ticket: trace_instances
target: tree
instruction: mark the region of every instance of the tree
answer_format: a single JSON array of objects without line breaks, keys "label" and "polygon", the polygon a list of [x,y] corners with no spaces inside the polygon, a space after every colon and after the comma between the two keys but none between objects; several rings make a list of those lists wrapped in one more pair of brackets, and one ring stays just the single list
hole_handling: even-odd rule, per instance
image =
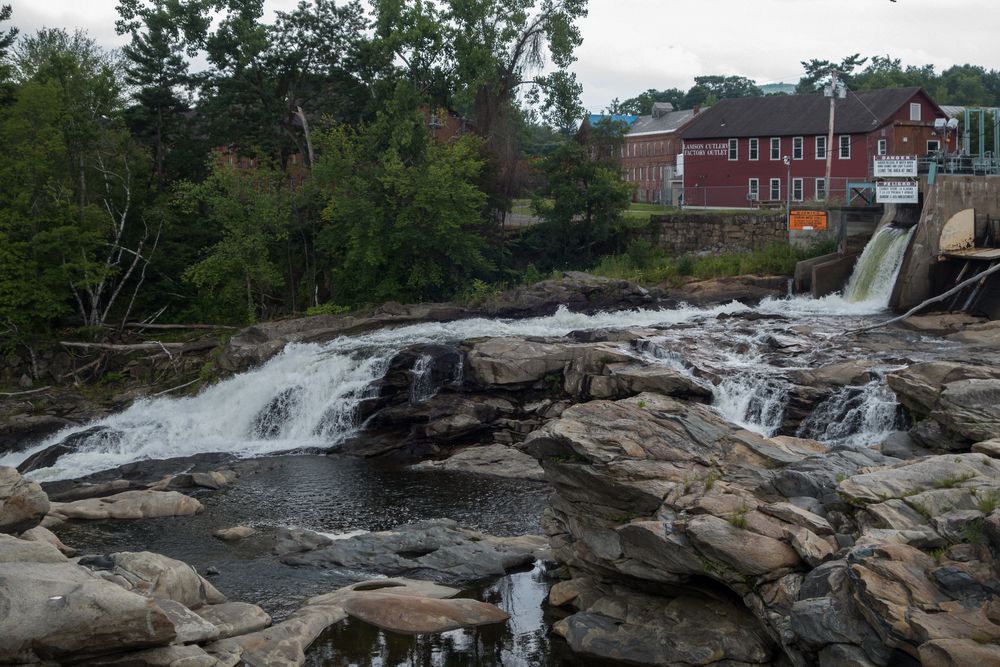
[{"label": "tree", "polygon": [[625,100],[617,104],[615,109],[609,109],[610,113],[645,115],[651,114],[654,103],[672,103],[676,109],[682,108],[682,103],[686,93],[676,87],[663,90],[650,89],[634,97]]},{"label": "tree", "polygon": [[167,147],[176,128],[178,115],[187,109],[186,101],[178,91],[191,83],[186,56],[193,56],[209,25],[209,20],[203,3],[178,0],[119,0],[116,28],[119,34],[128,34],[132,40],[121,49],[125,60],[124,70],[127,82],[137,88],[136,99],[143,111],[140,126],[149,128],[150,142],[153,146],[155,183],[157,191],[163,190]]},{"label": "tree", "polygon": [[[24,244],[32,252],[29,265],[47,299],[36,298],[35,303],[62,304],[72,301],[83,325],[95,327],[105,324],[116,313],[127,317],[159,234],[147,226],[136,207],[141,198],[137,188],[147,164],[121,121],[122,101],[118,63],[80,31],[72,35],[60,30],[43,30],[19,43],[14,62],[20,85],[16,101],[4,120],[6,142],[15,158],[7,166],[8,217],[6,234],[10,242]],[[63,312],[62,307],[41,308],[50,318]]]},{"label": "tree", "polygon": [[605,121],[594,127],[588,146],[571,140],[543,160],[541,168],[548,181],[546,192],[548,199],[536,199],[533,203],[535,210],[545,220],[540,231],[557,267],[585,264],[593,260],[600,246],[612,238],[619,228],[624,211],[628,208],[631,196],[631,187],[622,180],[616,147],[623,141],[624,125]]},{"label": "tree", "polygon": [[212,132],[220,139],[220,144],[233,144],[243,153],[272,156],[283,166],[291,153],[299,153],[311,160],[309,120],[326,115],[338,120],[357,120],[367,108],[367,92],[353,72],[365,69],[358,56],[365,43],[364,30],[369,26],[357,0],[338,5],[332,0],[301,1],[291,12],[276,12],[274,24],[261,23],[263,8],[261,0],[219,0],[218,5],[227,10],[205,43],[209,60],[216,70],[203,91],[205,102],[201,107],[213,120]]},{"label": "tree", "polygon": [[[14,44],[18,31],[17,27],[12,27],[6,30],[0,30],[0,105],[9,101],[12,95],[12,89],[10,80],[11,74],[11,68],[7,61],[8,53],[9,48]],[[0,5],[0,23],[10,20],[12,13],[12,9],[11,5]]]},{"label": "tree", "polygon": [[483,166],[477,139],[469,135],[447,143],[436,142],[427,132],[422,114],[415,109],[407,86],[401,86],[393,102],[372,124],[355,129],[338,124],[321,137],[322,150],[314,176],[329,193],[318,243],[330,267],[332,299],[337,304],[354,306],[391,300],[418,301],[450,298],[459,288],[491,268],[483,255],[482,212],[487,200],[477,183]]},{"label": "tree", "polygon": [[177,186],[177,195],[189,215],[203,215],[205,222],[219,230],[220,240],[207,249],[203,258],[184,272],[184,279],[199,288],[204,289],[220,301],[221,315],[252,323],[268,316],[267,302],[274,300],[269,290],[282,285],[283,277],[273,256],[276,247],[286,236],[291,214],[289,185],[285,174],[267,166],[245,169],[216,165],[207,179],[200,184],[182,183]]},{"label": "tree", "polygon": [[826,60],[813,59],[800,62],[806,74],[800,80],[796,88],[796,94],[806,94],[818,92],[829,83],[831,70],[836,70],[841,81],[851,88],[853,84],[853,76],[855,71],[866,63],[868,59],[862,57],[857,53],[844,58],[839,64]]}]

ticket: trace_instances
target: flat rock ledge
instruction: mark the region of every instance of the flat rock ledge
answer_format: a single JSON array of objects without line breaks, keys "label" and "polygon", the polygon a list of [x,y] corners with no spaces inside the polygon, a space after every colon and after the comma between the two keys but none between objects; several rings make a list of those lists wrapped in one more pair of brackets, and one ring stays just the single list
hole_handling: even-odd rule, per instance
[{"label": "flat rock ledge", "polygon": [[280,528],[277,534],[276,551],[282,562],[291,565],[325,567],[341,567],[391,576],[418,577],[451,584],[464,583],[500,576],[516,568],[550,558],[547,539],[543,536],[496,537],[463,528],[451,519],[434,519],[400,526],[392,530],[363,534],[336,540],[308,530]]},{"label": "flat rock ledge", "polygon": [[552,587],[549,602],[573,612],[554,627],[580,653],[639,664],[767,664],[789,660],[793,665],[1000,664],[1000,559],[1000,464],[989,441],[974,451],[900,461],[868,448],[831,447],[785,438],[767,439],[729,424],[705,406],[657,394],[643,394],[618,401],[599,400],[573,406],[527,438],[525,450],[539,459],[555,492],[543,521],[556,560],[566,565],[567,580]]}]

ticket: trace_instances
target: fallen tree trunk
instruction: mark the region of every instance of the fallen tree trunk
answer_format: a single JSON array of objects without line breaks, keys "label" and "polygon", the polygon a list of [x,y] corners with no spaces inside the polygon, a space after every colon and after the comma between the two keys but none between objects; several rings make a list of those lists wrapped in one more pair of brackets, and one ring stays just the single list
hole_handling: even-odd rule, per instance
[{"label": "fallen tree trunk", "polygon": [[240,328],[227,325],[203,324],[158,324],[152,323],[146,324],[138,322],[125,323],[125,328],[134,329],[167,330],[201,329],[212,330],[237,330]]},{"label": "fallen tree trunk", "polygon": [[928,299],[901,315],[879,323],[843,332],[846,334],[850,334],[868,331],[895,323],[908,318],[916,314],[924,308],[931,304],[943,301],[958,293],[967,287],[979,281],[982,281],[991,275],[1000,271],[1000,262],[986,270],[962,282],[943,293],[934,297]]},{"label": "fallen tree trunk", "polygon": [[163,351],[171,349],[183,349],[188,343],[166,343],[152,342],[129,344],[91,343],[67,341],[60,341],[61,346],[72,348],[113,351],[118,352],[149,351]]}]

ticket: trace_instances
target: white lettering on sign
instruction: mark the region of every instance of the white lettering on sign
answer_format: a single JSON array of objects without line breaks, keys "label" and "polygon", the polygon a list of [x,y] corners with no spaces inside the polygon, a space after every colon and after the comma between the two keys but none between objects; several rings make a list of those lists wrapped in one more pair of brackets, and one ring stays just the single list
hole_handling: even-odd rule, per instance
[{"label": "white lettering on sign", "polygon": [[879,203],[918,203],[919,199],[919,194],[918,183],[915,181],[881,181],[876,184],[876,201]]},{"label": "white lettering on sign", "polygon": [[917,156],[874,156],[873,174],[875,178],[883,178],[916,177],[918,173],[918,161]]},{"label": "white lettering on sign", "polygon": [[710,143],[684,144],[684,155],[689,156],[719,156],[728,157],[728,142],[720,142],[716,143]]}]

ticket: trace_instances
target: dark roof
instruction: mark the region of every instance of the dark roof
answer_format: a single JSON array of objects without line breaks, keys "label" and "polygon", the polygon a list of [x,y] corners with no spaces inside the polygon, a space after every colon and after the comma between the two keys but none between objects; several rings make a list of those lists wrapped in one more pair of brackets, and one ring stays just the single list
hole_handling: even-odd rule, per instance
[{"label": "dark roof", "polygon": [[[805,95],[751,97],[719,100],[716,104],[693,119],[681,132],[683,139],[760,136],[819,135],[828,132],[829,116],[829,99],[821,94]],[[852,93],[845,99],[836,101],[835,134],[866,133],[885,125],[893,115],[922,89],[918,87],[910,87]]]},{"label": "dark roof", "polygon": [[656,115],[639,116],[629,128],[627,134],[631,136],[649,134],[674,132],[695,115],[693,110],[670,111]]}]

